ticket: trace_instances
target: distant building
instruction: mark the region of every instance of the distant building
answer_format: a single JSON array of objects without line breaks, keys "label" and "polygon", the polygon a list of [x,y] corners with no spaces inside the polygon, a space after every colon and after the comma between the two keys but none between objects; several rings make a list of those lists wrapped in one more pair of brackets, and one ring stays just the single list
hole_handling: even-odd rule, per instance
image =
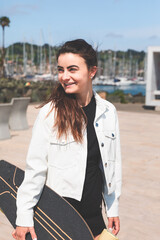
[{"label": "distant building", "polygon": [[147,57],[146,70],[145,74],[146,86],[146,92],[145,105],[154,107],[158,109],[160,109],[160,46],[152,46],[148,47]]}]

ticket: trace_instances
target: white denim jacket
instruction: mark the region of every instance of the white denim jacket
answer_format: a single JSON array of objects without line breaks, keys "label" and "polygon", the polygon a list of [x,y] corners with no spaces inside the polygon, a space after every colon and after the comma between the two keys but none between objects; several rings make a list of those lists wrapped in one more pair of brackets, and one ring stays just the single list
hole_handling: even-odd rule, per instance
[{"label": "white denim jacket", "polygon": [[[47,116],[48,113],[51,107],[51,102],[42,107],[34,125],[33,132],[28,152],[26,164],[25,177],[23,182],[18,190],[17,201],[17,215],[16,224],[19,226],[33,226],[33,208],[37,203],[40,197],[43,187],[45,183],[60,195],[66,197],[75,198],[73,199],[81,200],[85,177],[87,156],[87,139],[86,128],[84,132],[83,144],[75,142],[73,136],[69,133],[67,139],[63,138],[57,139],[55,130],[53,132],[54,118],[54,110]],[[106,209],[108,217],[113,217],[118,216],[118,204],[121,191],[121,158],[119,132],[119,128],[117,114],[114,106],[107,101],[102,99],[98,94],[94,93],[96,101],[96,113],[94,123],[96,133],[98,141],[102,159],[101,169],[103,173],[104,181],[104,198],[106,205]]]}]

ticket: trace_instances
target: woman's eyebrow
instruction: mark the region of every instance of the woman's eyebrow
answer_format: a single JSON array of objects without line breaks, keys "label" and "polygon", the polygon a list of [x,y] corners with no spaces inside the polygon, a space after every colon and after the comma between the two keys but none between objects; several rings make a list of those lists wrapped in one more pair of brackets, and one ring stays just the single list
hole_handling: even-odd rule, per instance
[{"label": "woman's eyebrow", "polygon": [[63,67],[58,65],[57,68],[59,68],[63,69]]},{"label": "woman's eyebrow", "polygon": [[79,68],[77,65],[71,65],[66,68],[68,69],[74,67]]}]

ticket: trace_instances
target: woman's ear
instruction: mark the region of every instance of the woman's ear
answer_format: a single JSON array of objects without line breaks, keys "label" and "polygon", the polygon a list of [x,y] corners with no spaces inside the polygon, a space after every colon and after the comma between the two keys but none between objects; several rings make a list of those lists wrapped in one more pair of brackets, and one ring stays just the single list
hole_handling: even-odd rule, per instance
[{"label": "woman's ear", "polygon": [[91,79],[95,77],[94,76],[96,75],[97,70],[97,66],[93,66],[92,68],[91,66],[90,73],[90,77]]}]

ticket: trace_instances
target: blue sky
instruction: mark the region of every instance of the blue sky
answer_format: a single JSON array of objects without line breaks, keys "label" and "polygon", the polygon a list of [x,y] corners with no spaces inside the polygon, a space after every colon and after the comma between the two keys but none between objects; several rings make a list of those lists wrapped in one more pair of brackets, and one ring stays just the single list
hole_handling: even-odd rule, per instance
[{"label": "blue sky", "polygon": [[[80,1],[72,0],[0,0],[0,16],[8,16],[11,21],[10,28],[5,27],[6,38],[5,45],[7,46],[13,43],[26,41],[38,44],[50,43],[53,45],[58,45],[64,42],[64,41],[79,38],[83,38],[93,45],[98,46],[99,50],[111,49],[120,50],[134,49],[139,51],[143,50],[146,51],[147,46],[151,45],[155,46],[160,44],[160,0],[78,0]],[[0,47],[2,44],[2,31],[0,28]]]}]

